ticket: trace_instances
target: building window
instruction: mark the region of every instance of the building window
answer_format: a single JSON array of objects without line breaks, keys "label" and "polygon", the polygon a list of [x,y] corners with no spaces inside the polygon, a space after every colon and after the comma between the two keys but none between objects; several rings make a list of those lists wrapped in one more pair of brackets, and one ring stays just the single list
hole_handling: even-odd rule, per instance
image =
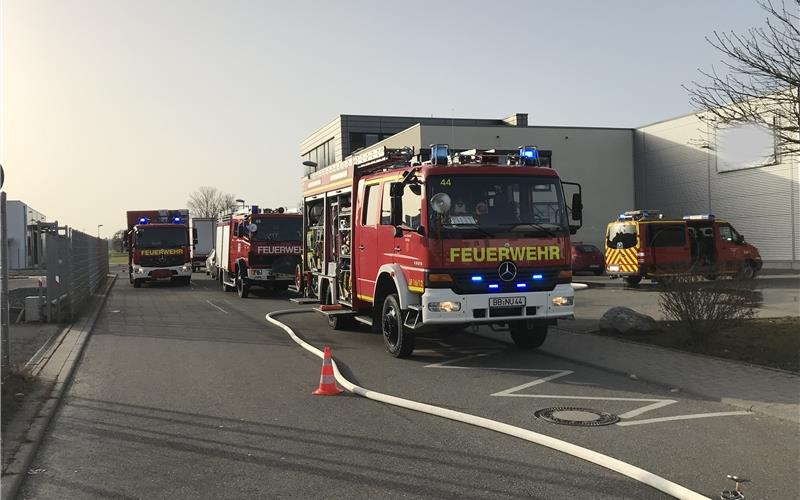
[{"label": "building window", "polygon": [[329,140],[301,156],[303,161],[311,161],[317,164],[317,168],[309,167],[306,171],[306,175],[320,169],[324,168],[329,165],[335,163],[335,150],[333,142],[333,138]]},{"label": "building window", "polygon": [[350,153],[357,151],[357,150],[371,146],[379,142],[392,135],[393,134],[375,133],[353,132],[349,133],[350,143]]},{"label": "building window", "polygon": [[774,133],[763,125],[752,123],[729,126],[719,126],[716,130],[716,144],[717,172],[723,172],[762,167],[776,164],[778,159],[777,150],[777,143]]}]

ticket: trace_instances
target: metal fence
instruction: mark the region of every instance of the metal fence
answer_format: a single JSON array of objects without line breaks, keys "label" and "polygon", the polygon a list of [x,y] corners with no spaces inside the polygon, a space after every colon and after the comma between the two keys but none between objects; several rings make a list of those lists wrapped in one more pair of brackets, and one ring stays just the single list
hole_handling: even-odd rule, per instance
[{"label": "metal fence", "polygon": [[61,228],[56,232],[46,234],[47,290],[45,313],[48,321],[68,321],[73,319],[79,314],[86,302],[104,283],[109,270],[108,253],[108,242],[69,228]]}]

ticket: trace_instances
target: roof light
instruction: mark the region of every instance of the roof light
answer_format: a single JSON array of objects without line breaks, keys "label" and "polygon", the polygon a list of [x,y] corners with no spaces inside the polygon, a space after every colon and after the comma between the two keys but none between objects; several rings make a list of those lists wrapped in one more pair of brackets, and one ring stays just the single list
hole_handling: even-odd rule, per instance
[{"label": "roof light", "polygon": [[499,289],[499,284],[489,284],[488,287],[493,290]]},{"label": "roof light", "polygon": [[144,217],[140,217],[138,220],[138,224],[148,224],[149,222],[148,218]]},{"label": "roof light", "polygon": [[692,215],[684,216],[683,219],[686,220],[712,220],[716,217],[712,214],[698,214],[696,215]]},{"label": "roof light", "polygon": [[447,144],[433,144],[430,146],[431,150],[431,163],[434,165],[448,165],[449,147]]},{"label": "roof light", "polygon": [[525,283],[517,283],[516,286],[516,288],[521,289],[527,288],[527,284]]},{"label": "roof light", "polygon": [[181,217],[179,216],[174,216],[172,220],[173,223],[180,224],[182,221]]},{"label": "roof light", "polygon": [[538,281],[543,279],[543,275],[541,274],[533,274],[532,277],[532,279]]},{"label": "roof light", "polygon": [[538,149],[534,146],[524,146],[519,148],[519,155],[521,160],[524,165],[531,166],[539,166],[539,156]]},{"label": "roof light", "polygon": [[479,276],[471,276],[471,278],[470,278],[472,282],[481,282],[483,281],[483,277],[478,275]]},{"label": "roof light", "polygon": [[259,212],[259,207],[256,205],[252,205],[251,208],[251,214],[258,214]]}]

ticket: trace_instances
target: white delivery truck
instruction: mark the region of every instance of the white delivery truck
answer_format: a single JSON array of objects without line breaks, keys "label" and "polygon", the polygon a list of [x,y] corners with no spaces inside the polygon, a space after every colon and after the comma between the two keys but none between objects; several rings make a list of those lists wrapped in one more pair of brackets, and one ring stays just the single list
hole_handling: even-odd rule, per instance
[{"label": "white delivery truck", "polygon": [[194,243],[192,250],[192,266],[193,270],[205,269],[205,262],[208,256],[214,248],[214,238],[215,218],[198,217],[190,219],[190,227]]}]

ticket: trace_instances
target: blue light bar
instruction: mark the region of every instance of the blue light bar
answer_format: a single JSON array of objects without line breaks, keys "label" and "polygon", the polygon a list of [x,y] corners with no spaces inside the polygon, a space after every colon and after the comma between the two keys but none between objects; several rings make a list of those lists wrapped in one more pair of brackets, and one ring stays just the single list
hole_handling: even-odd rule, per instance
[{"label": "blue light bar", "polygon": [[145,217],[141,217],[138,219],[138,223],[141,224],[146,224],[148,223],[148,219]]},{"label": "blue light bar", "polygon": [[173,223],[180,224],[182,221],[181,217],[179,216],[174,216],[172,220]]},{"label": "blue light bar", "polygon": [[447,144],[431,144],[431,163],[435,165],[447,165],[448,162],[449,148]]},{"label": "blue light bar", "polygon": [[541,280],[543,279],[543,275],[541,274],[533,274],[532,277],[533,280]]},{"label": "blue light bar", "polygon": [[483,280],[482,276],[472,276],[471,279],[472,282],[482,282]]},{"label": "blue light bar", "polygon": [[517,283],[516,286],[516,288],[527,288],[527,284],[525,283]]},{"label": "blue light bar", "polygon": [[251,214],[258,214],[259,212],[259,207],[256,205],[252,205],[251,208]]},{"label": "blue light bar", "polygon": [[539,154],[537,148],[533,146],[523,146],[525,147],[520,147],[519,152],[520,157],[524,165],[532,166],[536,166],[538,164]]},{"label": "blue light bar", "polygon": [[489,284],[489,289],[499,289],[499,284]]}]

